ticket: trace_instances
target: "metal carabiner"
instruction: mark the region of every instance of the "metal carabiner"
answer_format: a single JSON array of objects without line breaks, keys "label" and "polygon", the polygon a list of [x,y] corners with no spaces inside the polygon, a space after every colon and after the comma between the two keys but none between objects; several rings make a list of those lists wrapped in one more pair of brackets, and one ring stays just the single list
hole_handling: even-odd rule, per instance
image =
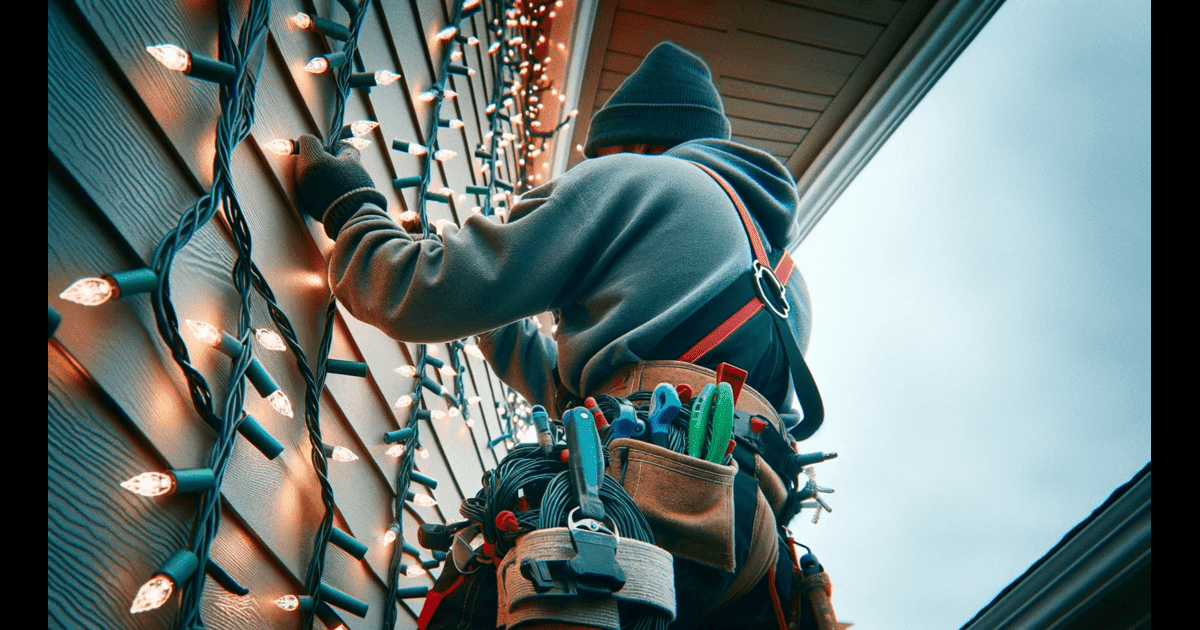
[{"label": "metal carabiner", "polygon": [[[786,288],[770,268],[755,259],[753,266],[756,283],[756,288],[760,301],[777,316],[786,320],[790,309],[786,294]],[[763,284],[764,277],[769,278],[768,282],[773,292],[773,296],[777,298],[782,305],[782,310],[776,305],[773,299],[769,298]]]}]

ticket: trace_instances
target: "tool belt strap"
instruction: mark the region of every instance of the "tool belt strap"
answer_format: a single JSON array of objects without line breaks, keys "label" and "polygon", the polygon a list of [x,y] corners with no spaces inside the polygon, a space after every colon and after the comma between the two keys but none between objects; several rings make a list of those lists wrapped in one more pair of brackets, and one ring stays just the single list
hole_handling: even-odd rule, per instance
[{"label": "tool belt strap", "polygon": [[675,617],[675,599],[672,555],[652,544],[626,538],[619,538],[616,554],[617,561],[626,576],[625,585],[610,598],[597,599],[581,596],[566,596],[561,592],[550,591],[539,593],[521,571],[521,561],[527,558],[538,560],[566,560],[576,555],[568,528],[551,528],[531,532],[522,537],[497,568],[498,607],[497,626],[515,630],[524,624],[536,621],[550,621],[589,626],[610,630],[620,630],[620,604],[634,604],[656,608],[671,622]]},{"label": "tool belt strap", "polygon": [[[627,399],[634,391],[653,390],[659,383],[682,384],[687,385],[698,394],[704,385],[716,382],[716,371],[697,365],[678,361],[654,360],[625,365],[620,368],[607,380],[588,395],[607,394]],[[775,426],[780,435],[788,435],[787,429],[774,408],[765,397],[747,385],[742,388],[737,401],[737,409],[751,415],[759,415]]]}]

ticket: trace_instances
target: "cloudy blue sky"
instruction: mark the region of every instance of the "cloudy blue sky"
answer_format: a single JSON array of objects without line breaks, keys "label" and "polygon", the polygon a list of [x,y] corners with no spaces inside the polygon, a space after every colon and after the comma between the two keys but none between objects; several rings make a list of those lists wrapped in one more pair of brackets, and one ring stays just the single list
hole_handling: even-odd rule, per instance
[{"label": "cloudy blue sky", "polygon": [[1144,1],[1079,3],[1008,0],[802,243],[796,257],[812,291],[815,319],[808,360],[824,395],[829,418],[810,450],[837,450],[841,458],[819,466],[818,481],[838,491],[829,498],[834,510],[814,526],[804,514],[792,524],[799,540],[811,544],[834,580],[834,603],[840,618],[862,628],[958,628],[1151,459],[1151,329],[1150,4]]}]

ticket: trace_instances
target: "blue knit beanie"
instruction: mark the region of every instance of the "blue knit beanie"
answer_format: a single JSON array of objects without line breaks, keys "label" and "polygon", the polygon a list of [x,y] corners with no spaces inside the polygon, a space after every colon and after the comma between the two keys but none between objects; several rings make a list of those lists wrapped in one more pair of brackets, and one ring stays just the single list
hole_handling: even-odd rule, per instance
[{"label": "blue knit beanie", "polygon": [[730,139],[730,124],[724,113],[721,97],[712,81],[710,71],[702,58],[670,41],[664,41],[650,51],[636,70],[626,78],[601,109],[593,116],[584,152],[587,158],[596,157],[597,150],[607,147],[631,144],[659,145],[669,147],[688,141],[703,138]]}]

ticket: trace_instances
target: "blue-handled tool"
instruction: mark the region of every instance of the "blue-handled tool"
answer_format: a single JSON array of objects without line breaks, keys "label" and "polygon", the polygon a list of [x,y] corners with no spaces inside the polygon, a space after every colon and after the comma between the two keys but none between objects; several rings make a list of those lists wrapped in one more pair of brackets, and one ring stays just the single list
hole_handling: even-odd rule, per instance
[{"label": "blue-handled tool", "polygon": [[600,439],[592,413],[583,407],[576,407],[565,414],[563,420],[569,452],[568,465],[572,482],[580,508],[582,519],[592,519],[603,525],[605,518],[605,509],[599,497],[599,492],[604,466]]},{"label": "blue-handled tool", "polygon": [[654,444],[666,448],[668,447],[668,432],[670,424],[682,408],[682,404],[674,387],[668,383],[660,383],[653,392],[651,407],[648,423]]},{"label": "blue-handled tool", "polygon": [[704,386],[699,394],[693,400],[688,428],[687,454],[692,457],[698,458],[702,456],[707,430],[709,416],[711,415],[712,403],[714,398],[715,386],[710,383]]},{"label": "blue-handled tool", "polygon": [[612,439],[617,439],[628,438],[637,434],[638,422],[635,411],[632,405],[624,402],[618,402],[619,414],[612,424]]},{"label": "blue-handled tool", "polygon": [[549,457],[553,449],[554,443],[553,437],[550,431],[548,414],[541,405],[534,405],[531,410],[532,419],[535,427],[539,445],[544,454]]}]

